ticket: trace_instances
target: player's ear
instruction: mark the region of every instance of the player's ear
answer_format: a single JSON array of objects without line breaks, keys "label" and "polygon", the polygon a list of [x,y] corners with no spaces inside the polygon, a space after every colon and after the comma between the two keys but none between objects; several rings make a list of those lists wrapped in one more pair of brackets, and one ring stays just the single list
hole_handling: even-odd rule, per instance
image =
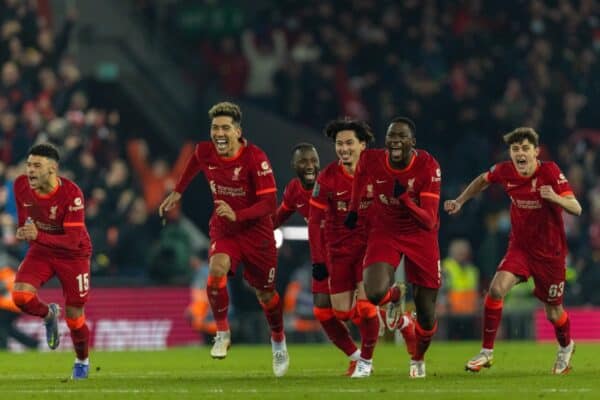
[{"label": "player's ear", "polygon": [[538,157],[540,152],[540,148],[539,147],[535,147],[534,151],[536,159]]}]

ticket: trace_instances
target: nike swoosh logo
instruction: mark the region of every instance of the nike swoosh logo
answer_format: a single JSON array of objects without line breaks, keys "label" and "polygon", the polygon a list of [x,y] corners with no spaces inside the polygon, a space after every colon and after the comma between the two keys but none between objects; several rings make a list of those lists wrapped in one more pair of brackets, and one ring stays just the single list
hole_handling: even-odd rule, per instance
[{"label": "nike swoosh logo", "polygon": [[213,166],[209,165],[208,168],[209,170],[213,170],[219,168],[217,166]]},{"label": "nike swoosh logo", "polygon": [[336,195],[339,196],[340,196],[348,192],[349,191],[342,191],[340,192],[336,192]]},{"label": "nike swoosh logo", "polygon": [[88,294],[87,290],[86,292],[82,293],[79,294],[80,297],[84,297]]},{"label": "nike swoosh logo", "polygon": [[507,187],[509,187],[509,188],[518,186],[517,184],[507,183]]},{"label": "nike swoosh logo", "polygon": [[297,209],[298,208],[302,208],[305,204],[296,204]]},{"label": "nike swoosh logo", "polygon": [[376,180],[377,185],[378,184],[381,184],[387,182],[387,180]]},{"label": "nike swoosh logo", "polygon": [[30,203],[29,203],[25,203],[24,202],[23,207],[30,207],[34,205]]}]

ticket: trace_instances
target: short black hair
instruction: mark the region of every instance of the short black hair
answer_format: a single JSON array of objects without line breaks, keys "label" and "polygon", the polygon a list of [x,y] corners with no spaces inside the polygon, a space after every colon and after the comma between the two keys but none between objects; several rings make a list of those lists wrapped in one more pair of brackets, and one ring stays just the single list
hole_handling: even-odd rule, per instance
[{"label": "short black hair", "polygon": [[42,143],[34,145],[29,149],[28,154],[29,155],[39,156],[51,159],[58,163],[60,161],[60,157],[58,149],[54,145],[50,143],[46,142],[47,143]]},{"label": "short black hair", "polygon": [[336,137],[338,132],[346,130],[354,131],[359,141],[364,142],[368,144],[374,141],[374,135],[370,126],[364,121],[356,119],[352,119],[348,117],[344,117],[328,122],[324,130],[325,136],[330,137],[335,143]]},{"label": "short black hair", "polygon": [[414,138],[416,135],[416,125],[413,120],[407,117],[401,116],[392,119],[390,123],[390,125],[394,123],[403,123],[409,126],[410,130]]},{"label": "short black hair", "polygon": [[529,127],[518,127],[512,131],[504,135],[503,134],[503,139],[506,144],[510,146],[514,143],[520,143],[524,140],[527,140],[531,143],[536,147],[540,146],[539,145],[539,135],[533,128]]},{"label": "short black hair", "polygon": [[300,151],[309,150],[314,150],[316,153],[316,149],[314,145],[310,143],[306,142],[302,142],[297,144],[292,148],[292,155],[294,155],[296,151],[302,150]]}]

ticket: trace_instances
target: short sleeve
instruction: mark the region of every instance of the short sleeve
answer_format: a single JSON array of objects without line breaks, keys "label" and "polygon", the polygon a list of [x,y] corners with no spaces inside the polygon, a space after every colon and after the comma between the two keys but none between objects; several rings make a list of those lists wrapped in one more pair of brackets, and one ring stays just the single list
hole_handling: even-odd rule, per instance
[{"label": "short sleeve", "polygon": [[265,153],[257,148],[252,148],[253,152],[253,160],[254,164],[253,169],[256,195],[261,195],[276,192],[276,183],[271,165]]},{"label": "short sleeve", "polygon": [[65,211],[65,216],[63,222],[63,227],[80,227],[84,226],[85,215],[85,211],[84,198],[82,192],[77,188],[72,190],[68,197],[67,202],[67,208]]},{"label": "short sleeve", "polygon": [[497,183],[501,181],[499,164],[495,164],[488,170],[485,176],[486,181],[489,183]]},{"label": "short sleeve", "polygon": [[574,193],[565,175],[560,169],[556,163],[550,163],[549,172],[553,190],[560,196],[564,196],[573,195]]},{"label": "short sleeve", "polygon": [[423,179],[424,181],[421,187],[420,196],[427,196],[434,197],[440,199],[441,183],[442,175],[440,165],[432,158],[428,163],[426,168],[423,172]]}]

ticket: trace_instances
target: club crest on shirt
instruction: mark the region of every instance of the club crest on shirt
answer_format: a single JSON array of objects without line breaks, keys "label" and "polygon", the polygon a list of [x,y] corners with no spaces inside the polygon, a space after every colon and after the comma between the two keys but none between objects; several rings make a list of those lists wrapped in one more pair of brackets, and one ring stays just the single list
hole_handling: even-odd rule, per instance
[{"label": "club crest on shirt", "polygon": [[531,192],[533,192],[537,191],[537,178],[533,178],[535,179],[532,179],[531,184]]},{"label": "club crest on shirt", "polygon": [[217,190],[216,192],[216,185],[214,180],[210,180],[209,183],[210,189],[213,194],[216,194]]},{"label": "club crest on shirt", "polygon": [[345,201],[337,201],[337,210],[340,211],[347,211],[347,202]]},{"label": "club crest on shirt", "polygon": [[368,184],[366,187],[366,197],[370,199],[373,198],[373,186],[372,184]]},{"label": "club crest on shirt", "polygon": [[414,188],[415,178],[409,178],[407,182],[407,191],[414,191]]},{"label": "club crest on shirt", "polygon": [[49,219],[56,219],[57,207],[56,205],[50,207]]},{"label": "club crest on shirt", "polygon": [[241,171],[243,167],[241,166],[234,168],[232,180],[234,181],[238,181],[239,180],[239,176]]}]

